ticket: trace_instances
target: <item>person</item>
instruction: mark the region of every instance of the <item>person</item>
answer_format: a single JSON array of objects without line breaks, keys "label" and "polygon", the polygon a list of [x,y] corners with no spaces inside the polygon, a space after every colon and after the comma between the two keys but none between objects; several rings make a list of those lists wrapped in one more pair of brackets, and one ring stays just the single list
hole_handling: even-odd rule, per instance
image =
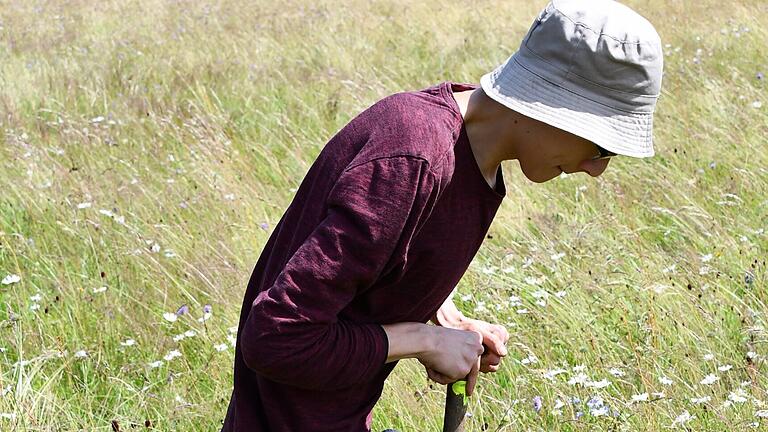
[{"label": "person", "polygon": [[612,0],[552,0],[538,16],[515,53],[494,70],[482,76],[479,85],[446,81],[421,90],[395,93],[376,102],[345,125],[322,149],[268,240],[248,282],[241,311],[234,360],[234,386],[222,431],[370,431],[374,408],[386,379],[400,359],[418,358],[430,379],[443,384],[467,378],[467,393],[471,396],[479,372],[498,371],[509,335],[504,326],[462,316],[450,296],[481,245],[506,193],[501,161],[516,160],[526,178],[539,184],[561,175],[583,172],[595,178],[605,172],[611,156],[652,157],[652,118],[661,87],[663,62],[660,38],[651,23],[633,10]]}]

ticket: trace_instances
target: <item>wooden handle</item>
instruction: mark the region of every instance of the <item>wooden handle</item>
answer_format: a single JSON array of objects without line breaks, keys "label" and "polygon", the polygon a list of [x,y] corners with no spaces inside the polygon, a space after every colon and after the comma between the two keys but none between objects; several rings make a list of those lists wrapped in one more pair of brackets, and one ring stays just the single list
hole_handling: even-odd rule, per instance
[{"label": "wooden handle", "polygon": [[[466,391],[465,389],[466,381],[459,381],[448,385],[447,388],[443,428],[443,432],[463,432],[464,428],[464,421],[467,407],[466,400]],[[453,388],[455,384],[458,388]]]}]

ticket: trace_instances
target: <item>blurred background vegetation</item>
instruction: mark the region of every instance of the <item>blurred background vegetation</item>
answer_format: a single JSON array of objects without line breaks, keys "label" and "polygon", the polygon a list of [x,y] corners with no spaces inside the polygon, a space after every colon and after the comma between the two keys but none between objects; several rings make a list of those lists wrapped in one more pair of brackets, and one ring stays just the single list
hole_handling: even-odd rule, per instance
[{"label": "blurred background vegetation", "polygon": [[[385,95],[428,87],[443,81],[479,83],[480,76],[506,60],[546,2],[354,0],[336,1],[52,1],[0,1],[0,370],[0,431],[142,429],[219,431],[231,393],[234,336],[246,283],[265,243],[313,161],[328,139],[353,117]],[[458,288],[456,302],[465,315],[507,325],[510,353],[499,372],[483,376],[471,403],[467,431],[558,430],[659,430],[671,427],[729,431],[758,428],[768,422],[766,250],[768,245],[767,97],[764,74],[768,68],[767,3],[751,1],[626,1],[656,26],[665,45],[665,75],[655,121],[656,156],[650,159],[616,158],[599,179],[574,174],[540,185],[527,182],[514,160],[503,163],[508,193],[484,244]],[[375,411],[374,430],[433,431],[441,428],[444,387],[429,383],[417,361],[400,363]],[[190,312],[174,314],[185,303]]]}]

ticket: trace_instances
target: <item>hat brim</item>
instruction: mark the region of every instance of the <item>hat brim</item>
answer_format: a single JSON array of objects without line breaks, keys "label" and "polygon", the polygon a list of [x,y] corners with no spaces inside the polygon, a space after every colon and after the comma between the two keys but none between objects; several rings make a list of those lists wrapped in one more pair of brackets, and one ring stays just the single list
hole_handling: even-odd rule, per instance
[{"label": "hat brim", "polygon": [[652,135],[653,121],[653,113],[632,113],[616,109],[589,99],[548,81],[527,69],[517,62],[514,53],[507,62],[481,77],[480,83],[485,93],[499,103],[522,114],[584,138],[616,154],[640,158],[650,157],[654,155]]}]

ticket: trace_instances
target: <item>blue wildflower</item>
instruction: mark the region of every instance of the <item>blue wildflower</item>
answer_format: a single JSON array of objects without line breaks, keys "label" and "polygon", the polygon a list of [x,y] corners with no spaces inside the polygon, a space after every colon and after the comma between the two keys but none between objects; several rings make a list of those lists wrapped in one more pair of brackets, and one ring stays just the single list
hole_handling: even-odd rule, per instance
[{"label": "blue wildflower", "polygon": [[604,403],[603,399],[599,396],[595,396],[593,397],[587,401],[587,406],[591,409],[597,409],[603,407]]},{"label": "blue wildflower", "polygon": [[754,276],[748,269],[745,273],[744,278],[744,280],[747,285],[751,285],[754,281]]},{"label": "blue wildflower", "polygon": [[535,396],[533,399],[533,406],[536,412],[540,412],[543,404],[542,399],[540,396]]}]

